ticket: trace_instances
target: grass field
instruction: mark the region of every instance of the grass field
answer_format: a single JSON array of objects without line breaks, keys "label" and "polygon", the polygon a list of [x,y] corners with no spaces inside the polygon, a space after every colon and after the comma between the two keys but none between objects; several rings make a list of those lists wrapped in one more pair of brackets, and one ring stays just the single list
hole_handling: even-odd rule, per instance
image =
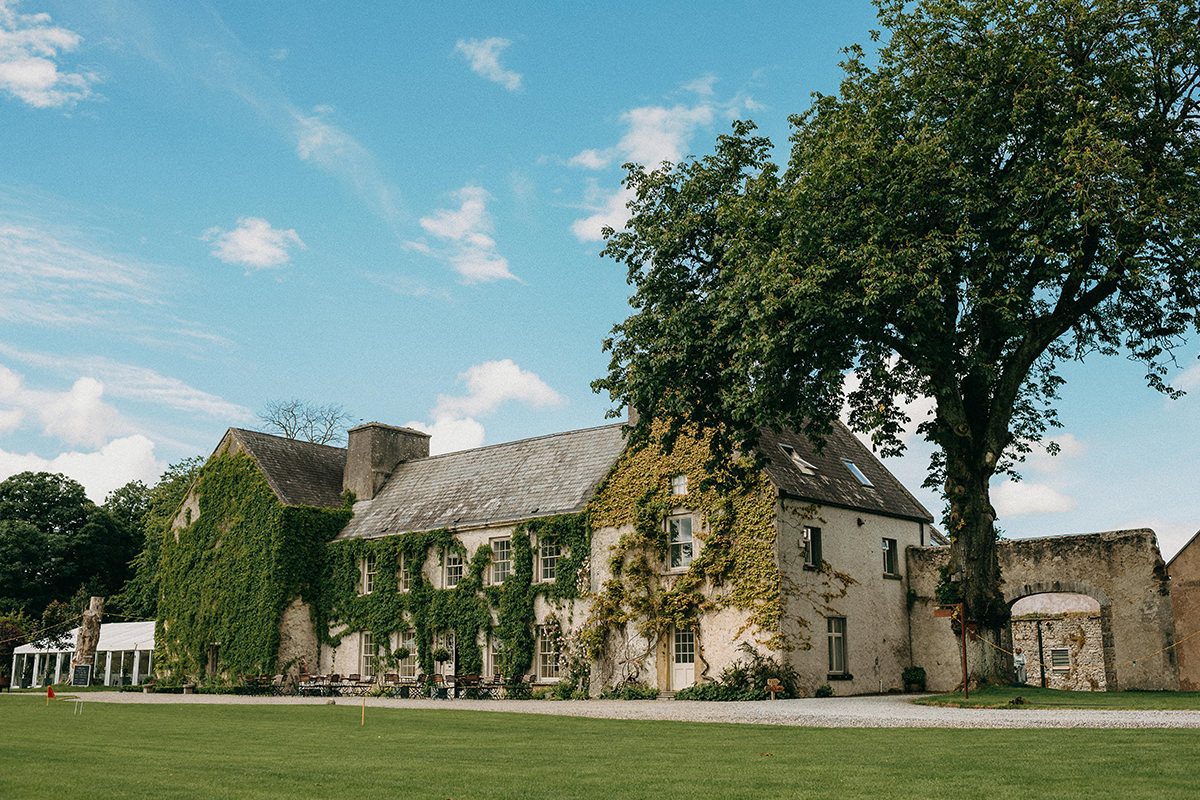
[{"label": "grass field", "polygon": [[928,705],[946,705],[958,707],[1008,708],[1013,698],[1020,697],[1028,702],[1020,708],[1054,708],[1160,710],[1200,710],[1200,692],[1131,691],[1121,692],[1089,692],[1056,690],[1030,686],[1010,687],[985,686],[970,692],[970,697],[964,702],[961,692],[941,694],[920,699],[916,703]]},{"label": "grass field", "polygon": [[624,798],[932,798],[1053,797],[1194,798],[1200,767],[1200,733],[1194,730],[1065,729],[1049,730],[821,729],[715,724],[606,720],[481,712],[369,709],[363,727],[358,706],[268,706],[85,704],[81,715],[73,716],[73,702],[17,696],[0,698],[0,797],[239,798]]}]

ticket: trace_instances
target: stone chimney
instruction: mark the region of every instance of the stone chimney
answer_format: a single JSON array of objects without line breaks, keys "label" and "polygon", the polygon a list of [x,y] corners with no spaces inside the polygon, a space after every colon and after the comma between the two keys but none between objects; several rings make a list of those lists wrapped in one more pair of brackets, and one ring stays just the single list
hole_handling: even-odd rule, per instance
[{"label": "stone chimney", "polygon": [[348,450],[342,488],[352,491],[358,500],[368,500],[373,498],[401,462],[429,457],[429,435],[417,430],[371,422],[348,430]]}]

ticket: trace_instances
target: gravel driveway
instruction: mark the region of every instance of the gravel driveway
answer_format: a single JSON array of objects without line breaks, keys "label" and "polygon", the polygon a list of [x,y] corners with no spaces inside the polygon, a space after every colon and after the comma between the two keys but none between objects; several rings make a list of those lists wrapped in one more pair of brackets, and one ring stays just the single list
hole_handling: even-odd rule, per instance
[{"label": "gravel driveway", "polygon": [[[370,707],[469,710],[607,718],[736,723],[824,727],[1063,728],[1200,728],[1200,711],[1159,711],[962,709],[913,705],[913,695],[873,696],[724,703],[668,700],[642,701],[556,701],[450,700],[365,698]],[[77,695],[82,701],[102,703],[285,704],[324,705],[330,701],[323,698],[153,694],[100,692]],[[363,698],[336,698],[338,705],[359,706]]]}]

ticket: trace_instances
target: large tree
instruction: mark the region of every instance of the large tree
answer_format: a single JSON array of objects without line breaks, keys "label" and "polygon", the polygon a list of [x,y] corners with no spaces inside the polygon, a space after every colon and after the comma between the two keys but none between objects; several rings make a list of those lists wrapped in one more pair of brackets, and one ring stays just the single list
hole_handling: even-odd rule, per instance
[{"label": "large tree", "polygon": [[[848,400],[852,426],[870,434],[884,455],[901,452],[906,400],[932,397],[935,412],[918,429],[938,447],[929,481],[945,491],[953,563],[944,590],[959,596],[993,642],[1008,614],[1001,592],[989,479],[1008,469],[1057,422],[1054,405],[1063,361],[1122,351],[1145,364],[1149,385],[1164,392],[1173,351],[1196,325],[1200,283],[1200,110],[1200,11],[1196,0],[877,0],[884,41],[875,61],[858,47],[848,48],[839,94],[816,97],[810,110],[793,118],[792,152],[786,171],[770,163],[771,145],[744,122],[719,139],[713,155],[646,173],[631,164],[626,183],[634,192],[627,229],[607,232],[606,254],[627,265],[635,313],[613,330],[610,371],[596,386],[640,411],[643,430],[655,416],[714,428],[725,449],[746,445],[759,425],[797,425],[818,441]],[[1002,663],[990,647],[976,671],[995,677]]]}]

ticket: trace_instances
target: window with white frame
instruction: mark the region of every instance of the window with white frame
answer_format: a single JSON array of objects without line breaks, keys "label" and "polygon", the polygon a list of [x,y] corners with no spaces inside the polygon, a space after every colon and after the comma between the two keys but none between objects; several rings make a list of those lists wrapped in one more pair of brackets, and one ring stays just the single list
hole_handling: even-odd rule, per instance
[{"label": "window with white frame", "polygon": [[677,496],[686,496],[688,493],[688,479],[687,475],[677,475],[670,478],[671,488],[671,494]]},{"label": "window with white frame", "polygon": [[847,468],[862,485],[866,487],[873,487],[872,483],[857,465],[853,461],[847,460],[842,461]]},{"label": "window with white frame", "polygon": [[804,475],[814,475],[816,471],[815,467],[801,457],[792,446],[785,444],[780,444],[780,448]]},{"label": "window with white frame", "polygon": [[505,661],[505,654],[503,641],[497,637],[492,637],[489,650],[488,676],[503,676]]},{"label": "window with white frame", "polygon": [[447,548],[444,557],[444,588],[454,588],[461,582],[463,575],[464,563],[462,555],[459,551],[453,549]]},{"label": "window with white frame", "polygon": [[686,570],[691,564],[694,554],[694,545],[692,529],[692,518],[688,516],[668,518],[669,546],[669,569],[674,570]]},{"label": "window with white frame", "polygon": [[559,676],[559,663],[556,638],[550,626],[538,626],[537,633],[537,645],[538,649],[537,662],[537,676],[539,680],[557,680]]},{"label": "window with white frame", "polygon": [[540,568],[539,573],[541,582],[554,582],[557,577],[557,566],[562,554],[562,547],[557,543],[550,540],[540,542],[539,553]]},{"label": "window with white frame", "polygon": [[376,561],[374,553],[363,556],[360,560],[360,593],[365,595],[373,592],[376,573]]},{"label": "window with white frame", "polygon": [[496,585],[502,584],[511,572],[511,539],[506,537],[489,540],[492,550],[491,584]]},{"label": "window with white frame", "polygon": [[843,675],[847,673],[846,620],[840,617],[828,617],[827,622],[828,672],[832,675]]},{"label": "window with white frame", "polygon": [[818,569],[822,563],[821,546],[821,529],[816,527],[805,526],[803,530],[804,562],[804,567],[810,569]]},{"label": "window with white frame", "polygon": [[417,648],[415,632],[410,630],[400,634],[399,641],[399,647],[403,647],[408,649],[409,655],[398,662],[398,673],[401,677],[410,678],[415,678],[417,673]]},{"label": "window with white frame", "polygon": [[1058,672],[1068,672],[1070,669],[1070,657],[1068,648],[1051,648],[1049,652],[1050,656],[1050,665],[1051,671]]},{"label": "window with white frame", "polygon": [[375,664],[378,653],[378,648],[376,644],[372,633],[368,631],[361,634],[360,673],[364,679],[369,679],[373,677],[375,673]]},{"label": "window with white frame", "polygon": [[890,576],[899,576],[898,561],[897,539],[882,538],[883,570],[884,574]]},{"label": "window with white frame", "polygon": [[411,575],[408,568],[408,560],[404,553],[400,553],[398,560],[398,565],[397,582],[399,592],[404,593],[409,592],[411,585]]}]

